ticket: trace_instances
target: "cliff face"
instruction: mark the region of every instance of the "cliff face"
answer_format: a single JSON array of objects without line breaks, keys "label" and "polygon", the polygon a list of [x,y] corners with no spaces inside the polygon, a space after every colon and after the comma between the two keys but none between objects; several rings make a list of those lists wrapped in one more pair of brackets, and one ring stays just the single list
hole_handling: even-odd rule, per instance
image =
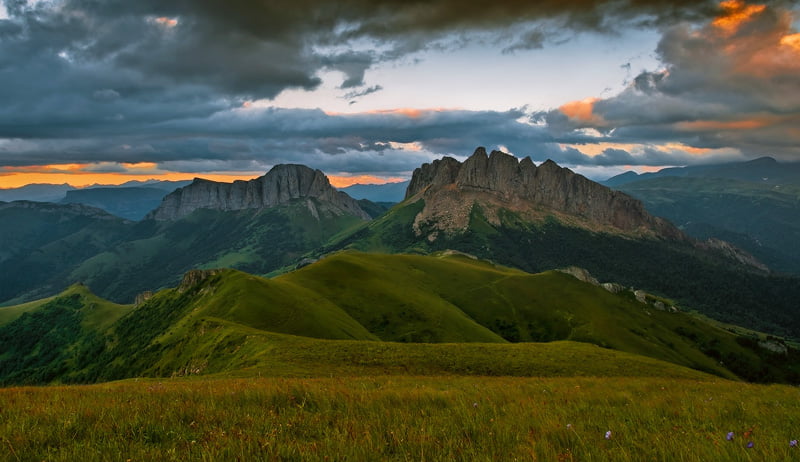
[{"label": "cliff face", "polygon": [[498,209],[506,209],[534,219],[549,215],[593,229],[639,235],[652,235],[672,239],[686,239],[679,230],[666,221],[648,214],[641,202],[625,194],[603,186],[556,164],[549,160],[536,167],[529,157],[519,161],[513,156],[495,150],[488,156],[485,148],[479,148],[463,163],[447,157],[422,166],[415,170],[406,194],[406,199],[418,196],[425,200],[425,208],[419,215],[415,224],[417,229],[426,223],[441,231],[465,230],[473,206],[477,204],[490,222],[499,222]]},{"label": "cliff face", "polygon": [[[177,190],[166,196],[158,208],[149,213],[146,217],[158,220],[174,220],[185,216],[199,209],[209,209],[227,211],[268,208],[284,204],[297,199],[309,198],[316,199],[324,206],[324,210],[337,215],[349,214],[368,220],[368,214],[361,209],[355,200],[346,194],[338,191],[330,185],[328,178],[320,171],[300,165],[285,164],[276,166],[263,176],[249,181],[236,181],[232,183],[220,183],[196,178],[193,183]],[[317,207],[309,201],[309,207],[317,214]]]}]

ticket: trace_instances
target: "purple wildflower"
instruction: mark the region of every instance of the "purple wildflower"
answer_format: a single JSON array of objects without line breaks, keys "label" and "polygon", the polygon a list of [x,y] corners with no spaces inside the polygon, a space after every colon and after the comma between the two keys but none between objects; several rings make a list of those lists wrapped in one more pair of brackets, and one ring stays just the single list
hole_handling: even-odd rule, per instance
[{"label": "purple wildflower", "polygon": [[730,433],[727,433],[726,438],[729,442],[730,441],[734,439],[734,432],[729,432]]},{"label": "purple wildflower", "polygon": [[789,445],[791,447],[796,447],[798,444],[798,440],[794,439],[796,440],[790,440]]},{"label": "purple wildflower", "polygon": [[746,447],[748,448],[752,448],[754,447],[754,443],[751,441],[747,443]]},{"label": "purple wildflower", "polygon": [[612,435],[612,433],[609,429],[605,434],[605,439],[610,440]]}]

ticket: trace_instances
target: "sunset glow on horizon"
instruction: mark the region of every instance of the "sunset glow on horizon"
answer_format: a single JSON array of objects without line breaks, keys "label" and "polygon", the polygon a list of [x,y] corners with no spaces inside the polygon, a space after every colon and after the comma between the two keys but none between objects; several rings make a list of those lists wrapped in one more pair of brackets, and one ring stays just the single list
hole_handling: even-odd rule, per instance
[{"label": "sunset glow on horizon", "polygon": [[[262,176],[266,173],[241,173],[237,174],[223,173],[193,173],[167,172],[156,174],[97,173],[87,172],[0,172],[0,189],[6,189],[17,188],[31,184],[68,184],[74,187],[79,188],[96,185],[118,185],[132,181],[146,182],[150,180],[163,181],[183,181],[198,178],[219,182],[230,183],[238,180],[247,181]],[[342,188],[356,184],[382,184],[400,182],[406,180],[401,177],[384,177],[369,175],[348,176],[334,175],[327,175],[332,186]]]}]

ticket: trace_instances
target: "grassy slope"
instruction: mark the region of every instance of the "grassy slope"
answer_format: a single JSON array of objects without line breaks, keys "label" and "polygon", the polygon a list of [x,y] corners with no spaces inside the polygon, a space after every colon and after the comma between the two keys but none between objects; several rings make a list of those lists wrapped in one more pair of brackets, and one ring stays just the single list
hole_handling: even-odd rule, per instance
[{"label": "grassy slope", "polygon": [[63,380],[80,373],[95,361],[96,357],[104,348],[107,329],[134,308],[129,305],[118,305],[96,297],[83,285],[75,284],[60,294],[35,305],[30,304],[20,307],[2,308],[18,315],[0,327],[0,344],[4,345],[0,357],[0,383],[44,383],[54,380]]},{"label": "grassy slope", "polygon": [[103,330],[107,328],[122,316],[133,309],[132,305],[123,305],[114,303],[96,296],[84,284],[74,284],[58,295],[18,305],[4,307],[0,307],[0,327],[13,322],[25,313],[34,313],[49,303],[59,298],[68,297],[75,295],[79,297],[81,303],[84,307],[82,314],[84,326],[95,330]]},{"label": "grassy slope", "polygon": [[[232,270],[222,271],[191,287],[163,291],[115,327],[116,344],[97,364],[114,363],[113,369],[100,367],[86,380],[121,378],[142,371],[156,375],[168,375],[186,370],[217,371],[223,366],[208,366],[219,362],[229,369],[234,361],[230,355],[244,348],[241,335],[227,329],[237,326],[257,332],[281,333],[316,338],[448,343],[459,342],[494,343],[566,340],[585,342],[670,362],[727,377],[735,377],[720,361],[742,376],[756,380],[787,380],[756,345],[741,342],[736,336],[686,314],[662,312],[635,301],[631,294],[616,295],[561,273],[530,274],[457,255],[434,257],[402,255],[375,255],[346,251],[271,281]],[[263,356],[259,349],[248,348],[241,361]],[[273,356],[271,347],[265,347],[263,354]],[[338,366],[331,360],[323,369]],[[226,334],[206,335],[218,329]]]},{"label": "grassy slope", "polygon": [[11,322],[19,317],[24,313],[34,311],[40,307],[56,298],[58,296],[54,296],[43,299],[36,300],[26,303],[18,305],[4,307],[0,307],[0,327]]},{"label": "grassy slope", "polygon": [[[635,301],[631,295],[615,295],[565,274],[553,272],[534,275],[457,255],[425,256],[364,254],[346,251],[271,281],[234,270],[207,271],[202,278],[189,278],[176,289],[165,290],[111,325],[109,313],[115,307],[83,296],[83,307],[69,305],[61,311],[81,310],[83,330],[61,318],[57,323],[71,326],[60,343],[69,347],[63,354],[78,359],[76,368],[59,369],[66,357],[51,358],[48,364],[34,353],[18,352],[49,372],[49,379],[87,382],[137,376],[229,372],[243,368],[277,375],[308,374],[313,370],[338,371],[372,365],[427,374],[464,373],[523,375],[534,374],[549,360],[565,373],[582,375],[589,360],[596,375],[609,368],[636,375],[634,366],[617,366],[625,357],[603,350],[607,360],[593,359],[582,344],[506,345],[512,342],[570,340],[591,343],[728,377],[735,377],[719,360],[740,376],[755,380],[787,380],[789,369],[782,371],[755,345],[740,342],[734,335],[685,314],[661,312]],[[446,346],[366,343],[362,341],[379,340],[450,343]],[[0,331],[11,338],[30,326],[13,321]],[[88,331],[91,335],[76,340],[75,335]],[[311,338],[340,340],[322,343]],[[640,365],[651,359],[635,358]],[[104,340],[93,333],[108,333]],[[363,342],[345,343],[344,338]]]},{"label": "grassy slope", "polygon": [[[15,388],[1,390],[0,430],[6,459],[62,461],[149,460],[421,460],[440,461],[525,460],[562,461],[581,460],[606,461],[673,460],[688,461],[784,461],[800,459],[799,448],[788,445],[799,436],[800,404],[794,387],[751,385],[720,380],[715,382],[664,378],[553,378],[392,376],[363,378],[179,380],[142,381],[77,387]],[[727,432],[734,432],[734,440],[726,441]]]},{"label": "grassy slope", "polygon": [[700,344],[687,337],[693,337],[706,345],[706,351],[714,349],[722,355],[736,354],[745,362],[758,363],[758,357],[738,344],[731,334],[698,321],[682,313],[665,313],[641,304],[630,295],[616,295],[556,271],[533,275],[460,256],[450,256],[437,258],[405,255],[375,255],[347,252],[329,257],[318,263],[279,278],[314,290],[340,306],[383,340],[448,341],[454,336],[461,336],[460,341],[487,341],[455,321],[461,317],[490,331],[502,340],[527,341],[578,340],[657,358],[700,369],[725,374],[718,361],[700,352]]}]

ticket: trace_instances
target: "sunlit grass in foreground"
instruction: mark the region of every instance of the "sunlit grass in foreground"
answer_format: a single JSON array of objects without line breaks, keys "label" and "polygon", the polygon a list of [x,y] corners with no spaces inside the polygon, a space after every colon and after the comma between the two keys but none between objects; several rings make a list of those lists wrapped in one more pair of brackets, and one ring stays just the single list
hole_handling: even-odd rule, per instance
[{"label": "sunlit grass in foreground", "polygon": [[722,380],[712,381],[648,378],[577,378],[375,377],[371,378],[286,379],[153,380],[70,387],[14,388],[0,389],[0,459],[64,461],[83,460],[541,460],[550,461],[583,460],[800,460],[800,448],[789,445],[800,436],[800,390],[794,387],[750,385]]}]

